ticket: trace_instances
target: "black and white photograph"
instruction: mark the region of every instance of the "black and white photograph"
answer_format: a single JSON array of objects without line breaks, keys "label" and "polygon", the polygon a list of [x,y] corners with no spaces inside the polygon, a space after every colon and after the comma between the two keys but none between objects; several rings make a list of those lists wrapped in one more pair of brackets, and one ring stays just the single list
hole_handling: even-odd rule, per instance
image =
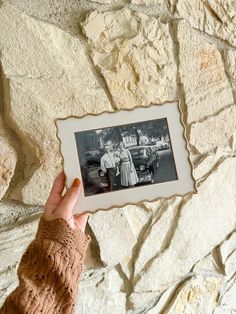
[{"label": "black and white photograph", "polygon": [[79,117],[75,115],[55,120],[57,128],[57,136],[60,142],[60,150],[63,157],[63,166],[66,177],[66,186],[70,187],[75,177],[82,181],[80,199],[75,206],[74,213],[81,213],[85,211],[94,212],[98,210],[104,210],[129,204],[155,200],[159,198],[181,195],[191,192],[196,193],[196,183],[192,174],[193,168],[190,160],[184,124],[182,120],[182,114],[178,100],[157,105],[153,104],[148,107],[139,107],[128,110],[124,109],[89,114]]},{"label": "black and white photograph", "polygon": [[173,151],[172,150],[167,118],[163,118],[135,123],[90,130],[74,133],[78,155],[78,161],[80,165],[85,196],[103,193],[113,192],[124,189],[129,189],[144,185],[157,184],[170,181],[178,180]]}]

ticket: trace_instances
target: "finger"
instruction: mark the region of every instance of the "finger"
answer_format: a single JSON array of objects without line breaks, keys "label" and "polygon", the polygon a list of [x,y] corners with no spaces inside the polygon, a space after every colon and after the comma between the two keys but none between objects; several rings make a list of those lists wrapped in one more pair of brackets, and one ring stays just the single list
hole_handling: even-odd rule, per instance
[{"label": "finger", "polygon": [[64,189],[65,183],[65,176],[63,171],[61,171],[57,176],[55,180],[54,181],[50,194],[47,201],[45,205],[45,212],[48,213],[52,213],[60,204],[62,200],[62,195],[61,195]]},{"label": "finger", "polygon": [[51,191],[50,195],[56,196],[54,195],[60,195],[60,197],[64,189],[65,183],[65,176],[64,171],[61,171],[57,176],[55,180],[52,188]]},{"label": "finger", "polygon": [[85,214],[75,215],[74,216],[74,220],[76,224],[77,228],[81,229],[83,233],[84,231],[85,233],[85,229],[89,216],[91,215],[88,213],[83,213]]},{"label": "finger", "polygon": [[81,188],[80,179],[76,178],[73,182],[72,186],[69,189],[64,196],[62,201],[60,205],[57,209],[55,213],[60,214],[64,217],[71,217],[74,206],[79,197]]}]

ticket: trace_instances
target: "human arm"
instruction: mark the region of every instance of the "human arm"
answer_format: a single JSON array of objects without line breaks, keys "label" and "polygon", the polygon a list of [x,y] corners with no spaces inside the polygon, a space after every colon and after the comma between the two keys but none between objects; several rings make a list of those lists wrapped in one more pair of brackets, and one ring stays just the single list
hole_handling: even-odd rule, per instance
[{"label": "human arm", "polygon": [[107,169],[106,171],[105,163],[105,159],[106,158],[102,157],[100,163],[100,167],[103,172],[106,173]]},{"label": "human arm", "polygon": [[0,313],[57,313],[73,313],[77,287],[77,281],[81,273],[86,249],[90,239],[84,232],[88,216],[88,213],[74,217],[72,211],[80,192],[80,187],[77,183],[73,185],[63,197],[61,194],[64,188],[65,177],[62,172],[56,179],[46,205],[44,214],[41,218],[36,236],[22,256],[18,270],[19,284],[17,288],[7,297],[0,311]]}]

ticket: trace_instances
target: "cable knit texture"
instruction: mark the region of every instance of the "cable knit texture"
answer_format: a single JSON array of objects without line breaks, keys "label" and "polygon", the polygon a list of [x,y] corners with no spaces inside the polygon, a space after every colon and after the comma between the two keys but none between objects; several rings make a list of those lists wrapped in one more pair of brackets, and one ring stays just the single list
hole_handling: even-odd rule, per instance
[{"label": "cable knit texture", "polygon": [[84,234],[81,230],[73,230],[64,219],[60,218],[49,221],[41,217],[36,237],[31,243],[22,257],[18,269],[19,285],[7,298],[0,311],[0,313],[16,314],[25,313],[29,314],[40,313],[50,313],[57,314],[61,313],[65,314],[70,313],[74,313],[75,301],[77,290],[77,282],[83,268],[83,261],[86,249],[91,239],[89,235]]}]

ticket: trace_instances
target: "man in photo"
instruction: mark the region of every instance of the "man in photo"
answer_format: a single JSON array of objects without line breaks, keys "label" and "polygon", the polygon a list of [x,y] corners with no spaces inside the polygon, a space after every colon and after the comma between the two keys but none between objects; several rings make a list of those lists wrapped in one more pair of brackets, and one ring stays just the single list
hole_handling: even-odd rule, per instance
[{"label": "man in photo", "polygon": [[101,157],[100,166],[101,169],[105,174],[107,178],[108,186],[108,191],[113,191],[114,189],[115,180],[117,169],[116,165],[116,161],[114,157],[111,145],[105,145],[105,154]]}]

